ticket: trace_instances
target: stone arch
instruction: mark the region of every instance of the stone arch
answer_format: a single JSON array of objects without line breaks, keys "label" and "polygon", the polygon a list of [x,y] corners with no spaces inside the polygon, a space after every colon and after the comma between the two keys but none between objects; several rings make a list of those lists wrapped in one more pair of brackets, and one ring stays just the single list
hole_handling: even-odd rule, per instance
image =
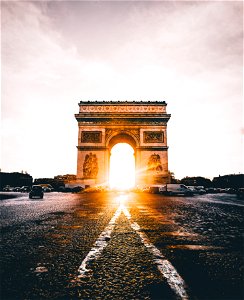
[{"label": "stone arch", "polygon": [[[139,143],[139,142],[135,136],[131,133],[121,130],[122,131],[115,130],[110,136],[107,140],[106,148],[108,149],[107,153],[107,157],[108,165],[107,167],[109,171],[110,169],[110,165],[111,153],[112,148],[117,144],[122,143],[126,143],[130,145],[134,150],[134,154],[135,166],[135,171],[137,168],[138,160],[137,153],[136,149]],[[108,175],[109,177],[109,172],[108,170]]]},{"label": "stone arch", "polygon": [[[150,184],[156,182],[164,183],[168,182],[168,157],[167,134],[167,123],[170,118],[170,114],[167,114],[166,109],[167,104],[163,101],[80,101],[79,106],[79,113],[74,115],[78,123],[77,168],[77,180],[82,183],[87,185],[98,184],[105,184],[108,180],[110,152],[112,147],[118,143],[128,143],[134,150],[136,170],[136,182]],[[148,163],[153,154],[156,158],[160,157],[160,163],[155,168],[155,174],[148,174]],[[96,162],[91,166],[96,166],[90,172],[90,161],[88,158],[92,155]],[[154,171],[154,166],[149,164],[149,169]]]},{"label": "stone arch", "polygon": [[135,149],[133,146],[133,141],[132,144],[130,139],[129,141],[127,136],[124,140],[124,136],[117,136],[117,138],[111,139],[110,148],[108,155],[109,155],[108,164],[109,162],[109,173],[108,171],[109,179],[108,181],[111,188],[120,188],[124,189],[134,187],[135,183],[136,175],[136,168]]},{"label": "stone arch", "polygon": [[111,152],[111,148],[118,143],[127,143],[135,150],[136,148],[139,144],[139,142],[136,137],[132,134],[125,131],[114,131],[109,137],[106,142],[106,146]]}]

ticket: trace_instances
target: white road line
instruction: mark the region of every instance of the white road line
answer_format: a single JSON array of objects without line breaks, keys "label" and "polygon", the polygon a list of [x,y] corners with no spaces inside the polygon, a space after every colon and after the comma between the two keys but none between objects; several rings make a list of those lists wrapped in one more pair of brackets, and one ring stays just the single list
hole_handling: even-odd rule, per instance
[{"label": "white road line", "polygon": [[87,269],[87,264],[92,261],[98,258],[101,254],[103,250],[107,245],[107,244],[111,237],[111,234],[114,229],[116,222],[117,219],[120,215],[122,210],[122,206],[119,206],[119,207],[111,219],[109,223],[102,233],[100,235],[94,245],[89,252],[85,258],[82,262],[78,270],[79,273],[78,278],[87,277],[91,270]]},{"label": "white road line", "polygon": [[122,211],[127,218],[130,222],[131,227],[135,230],[140,237],[142,242],[150,253],[152,254],[154,258],[153,260],[161,274],[165,277],[168,283],[171,288],[182,300],[186,300],[189,299],[188,295],[186,291],[186,285],[184,281],[173,266],[162,254],[159,249],[154,246],[149,240],[146,234],[142,232],[139,225],[131,220],[131,215],[127,209],[123,206]]},{"label": "white road line", "polygon": [[107,245],[108,241],[111,239],[111,235],[114,229],[117,220],[122,211],[128,220],[133,230],[139,235],[142,242],[145,246],[148,251],[152,254],[154,258],[153,260],[161,274],[165,277],[168,283],[171,288],[182,300],[186,300],[189,298],[185,289],[186,285],[184,281],[173,266],[162,254],[149,240],[145,233],[142,232],[140,227],[137,223],[132,220],[131,215],[122,202],[119,207],[113,216],[108,225],[100,235],[94,245],[85,258],[82,262],[78,270],[79,274],[78,279],[89,276],[89,273],[91,273],[91,270],[87,269],[87,264],[92,261],[98,258],[101,254],[103,250]]}]

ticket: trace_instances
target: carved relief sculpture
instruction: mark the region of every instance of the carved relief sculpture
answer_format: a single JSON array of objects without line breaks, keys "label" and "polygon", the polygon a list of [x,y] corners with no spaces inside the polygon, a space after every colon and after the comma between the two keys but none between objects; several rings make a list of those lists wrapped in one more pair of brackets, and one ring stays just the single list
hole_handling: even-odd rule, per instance
[{"label": "carved relief sculpture", "polygon": [[160,156],[160,155],[153,153],[155,154],[153,154],[149,157],[148,166],[147,164],[147,169],[148,171],[152,171],[158,173],[162,172],[163,168],[162,167]]},{"label": "carved relief sculpture", "polygon": [[91,154],[86,154],[85,159],[83,165],[83,177],[86,178],[96,178],[98,173],[98,164],[96,154],[89,153]]},{"label": "carved relief sculpture", "polygon": [[163,132],[161,131],[144,131],[143,134],[143,139],[144,143],[159,143],[164,141],[163,136]]},{"label": "carved relief sculpture", "polygon": [[106,128],[105,131],[105,141],[107,141],[110,136],[114,133],[114,129]]},{"label": "carved relief sculpture", "polygon": [[127,131],[132,134],[136,137],[139,142],[140,140],[140,130],[138,129],[131,129],[127,130]]},{"label": "carved relief sculpture", "polygon": [[102,132],[100,131],[82,131],[81,134],[81,142],[84,143],[101,143],[102,141]]},{"label": "carved relief sculpture", "polygon": [[140,133],[139,129],[127,129],[122,131],[117,129],[106,128],[105,134],[105,138],[106,142],[114,133],[120,134],[119,133],[131,134],[136,138],[139,143],[140,139]]}]

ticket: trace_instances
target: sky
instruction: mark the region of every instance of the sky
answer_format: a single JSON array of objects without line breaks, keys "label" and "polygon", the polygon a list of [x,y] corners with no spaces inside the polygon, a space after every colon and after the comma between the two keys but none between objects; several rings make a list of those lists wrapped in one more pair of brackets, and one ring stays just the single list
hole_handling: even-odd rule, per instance
[{"label": "sky", "polygon": [[185,176],[201,176],[211,178],[221,175],[244,173],[244,159],[243,54],[243,1],[49,1],[1,1],[1,165],[1,172],[27,172],[35,178],[50,177],[60,174],[76,174],[78,129],[74,114],[78,113],[80,100],[122,100],[167,101],[167,112],[172,115],[168,125],[169,169],[179,180]]}]

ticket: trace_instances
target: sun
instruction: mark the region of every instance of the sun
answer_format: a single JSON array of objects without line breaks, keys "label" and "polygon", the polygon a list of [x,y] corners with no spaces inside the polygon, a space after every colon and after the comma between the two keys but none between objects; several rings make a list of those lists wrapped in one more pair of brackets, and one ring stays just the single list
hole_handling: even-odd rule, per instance
[{"label": "sun", "polygon": [[134,150],[129,144],[125,143],[119,143],[114,146],[113,147],[111,151],[110,164],[110,169],[109,182],[110,188],[113,188],[121,190],[125,190],[134,187],[135,183],[135,165]]}]

